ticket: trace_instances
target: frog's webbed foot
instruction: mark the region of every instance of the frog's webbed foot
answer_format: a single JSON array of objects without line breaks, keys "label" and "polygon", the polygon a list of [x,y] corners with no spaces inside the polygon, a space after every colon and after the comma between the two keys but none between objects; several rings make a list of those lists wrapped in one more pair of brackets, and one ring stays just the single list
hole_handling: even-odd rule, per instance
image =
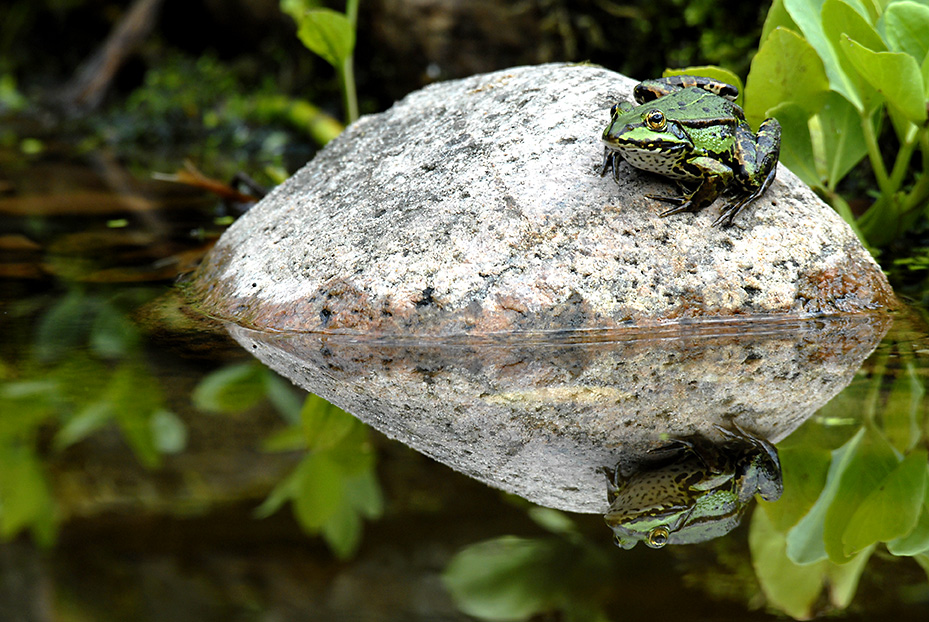
[{"label": "frog's webbed foot", "polygon": [[721,210],[721,214],[712,224],[712,226],[730,226],[737,215],[748,205],[760,197],[767,189],[774,180],[776,173],[776,162],[759,188],[731,203],[727,205]]}]

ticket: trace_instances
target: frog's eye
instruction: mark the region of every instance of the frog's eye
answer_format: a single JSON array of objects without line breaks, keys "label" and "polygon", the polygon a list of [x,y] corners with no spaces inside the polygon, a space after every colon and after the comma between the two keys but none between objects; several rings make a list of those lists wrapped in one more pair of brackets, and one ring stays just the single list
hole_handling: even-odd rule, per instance
[{"label": "frog's eye", "polygon": [[648,128],[655,131],[659,131],[664,129],[666,125],[666,119],[663,113],[659,110],[650,110],[645,117],[645,123]]},{"label": "frog's eye", "polygon": [[610,110],[610,114],[611,116],[615,116],[617,112],[619,105],[618,103],[612,106]]},{"label": "frog's eye", "polygon": [[650,548],[662,548],[668,543],[669,535],[669,531],[667,527],[662,526],[652,529],[647,536],[645,542]]}]

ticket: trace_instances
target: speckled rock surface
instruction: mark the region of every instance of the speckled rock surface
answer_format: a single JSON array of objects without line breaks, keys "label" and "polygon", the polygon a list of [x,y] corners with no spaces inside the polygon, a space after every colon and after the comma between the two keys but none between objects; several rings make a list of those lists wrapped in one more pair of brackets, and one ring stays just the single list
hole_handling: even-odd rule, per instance
[{"label": "speckled rock surface", "polygon": [[634,81],[602,68],[570,64],[517,68],[434,85],[412,94],[386,112],[362,118],[228,229],[195,276],[189,291],[204,312],[251,327],[280,330],[421,334],[481,333],[517,329],[561,329],[617,326],[692,317],[775,313],[800,315],[857,311],[896,304],[882,272],[842,220],[781,165],[771,189],[724,230],[709,226],[719,213],[718,203],[698,213],[658,218],[667,206],[644,195],[677,193],[672,183],[622,164],[619,183],[598,173],[602,150],[599,139],[614,101],[630,98]]},{"label": "speckled rock surface", "polygon": [[648,461],[649,451],[668,444],[668,439],[698,435],[721,441],[716,425],[733,430],[733,424],[772,442],[780,441],[850,382],[860,365],[890,327],[891,315],[874,313],[806,320],[699,322],[636,331],[627,329],[534,338],[512,333],[481,339],[397,341],[322,334],[254,331],[229,323],[229,332],[244,348],[281,375],[346,410],[383,433],[471,477],[544,506],[578,512],[605,512],[607,505],[605,469],[619,465],[625,473]]}]

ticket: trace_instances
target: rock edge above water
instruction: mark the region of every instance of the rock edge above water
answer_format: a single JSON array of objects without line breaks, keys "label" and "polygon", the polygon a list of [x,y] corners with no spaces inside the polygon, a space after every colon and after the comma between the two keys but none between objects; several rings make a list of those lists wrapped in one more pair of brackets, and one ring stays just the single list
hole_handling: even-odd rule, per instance
[{"label": "rock edge above water", "polygon": [[603,153],[599,138],[613,102],[630,97],[634,81],[603,68],[573,65],[547,65],[517,68],[433,85],[414,93],[384,113],[363,117],[239,220],[223,236],[192,279],[190,292],[203,312],[256,329],[435,335],[523,330],[553,330],[612,327],[689,318],[775,314],[808,315],[856,312],[897,306],[887,279],[847,225],[781,164],[773,187],[726,228],[711,227],[722,201],[698,213],[659,218],[667,206],[644,195],[677,193],[675,185],[622,164],[619,183],[597,171]]}]

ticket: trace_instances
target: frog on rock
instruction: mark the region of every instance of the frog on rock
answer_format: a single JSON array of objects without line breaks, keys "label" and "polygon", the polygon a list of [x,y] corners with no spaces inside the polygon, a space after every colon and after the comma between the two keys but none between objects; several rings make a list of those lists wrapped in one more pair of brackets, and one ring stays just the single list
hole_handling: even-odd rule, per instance
[{"label": "frog on rock", "polygon": [[723,209],[713,225],[729,224],[750,203],[762,195],[774,179],[779,154],[781,127],[774,118],[765,119],[756,135],[745,120],[744,113],[734,102],[738,95],[737,87],[707,78],[690,76],[676,76],[642,82],[634,88],[634,97],[639,106],[623,101],[611,108],[611,120],[601,136],[605,147],[601,175],[611,168],[615,179],[619,177],[619,158],[637,168],[677,180],[692,188],[682,197],[648,196],[676,205],[662,213],[662,217],[687,211],[698,211],[710,205],[726,190],[734,197]]},{"label": "frog on rock", "polygon": [[766,440],[754,436],[733,423],[732,431],[715,425],[724,440],[715,442],[701,436],[673,440],[669,444],[649,451],[657,459],[648,465],[643,465],[634,473],[624,476],[618,467],[612,470],[606,469],[610,507],[604,517],[613,534],[616,545],[628,549],[640,541],[652,548],[661,548],[668,544],[684,544],[705,541],[726,534],[738,525],[742,514],[757,492],[764,500],[773,501],[780,497],[783,489],[780,465],[776,448]]}]

